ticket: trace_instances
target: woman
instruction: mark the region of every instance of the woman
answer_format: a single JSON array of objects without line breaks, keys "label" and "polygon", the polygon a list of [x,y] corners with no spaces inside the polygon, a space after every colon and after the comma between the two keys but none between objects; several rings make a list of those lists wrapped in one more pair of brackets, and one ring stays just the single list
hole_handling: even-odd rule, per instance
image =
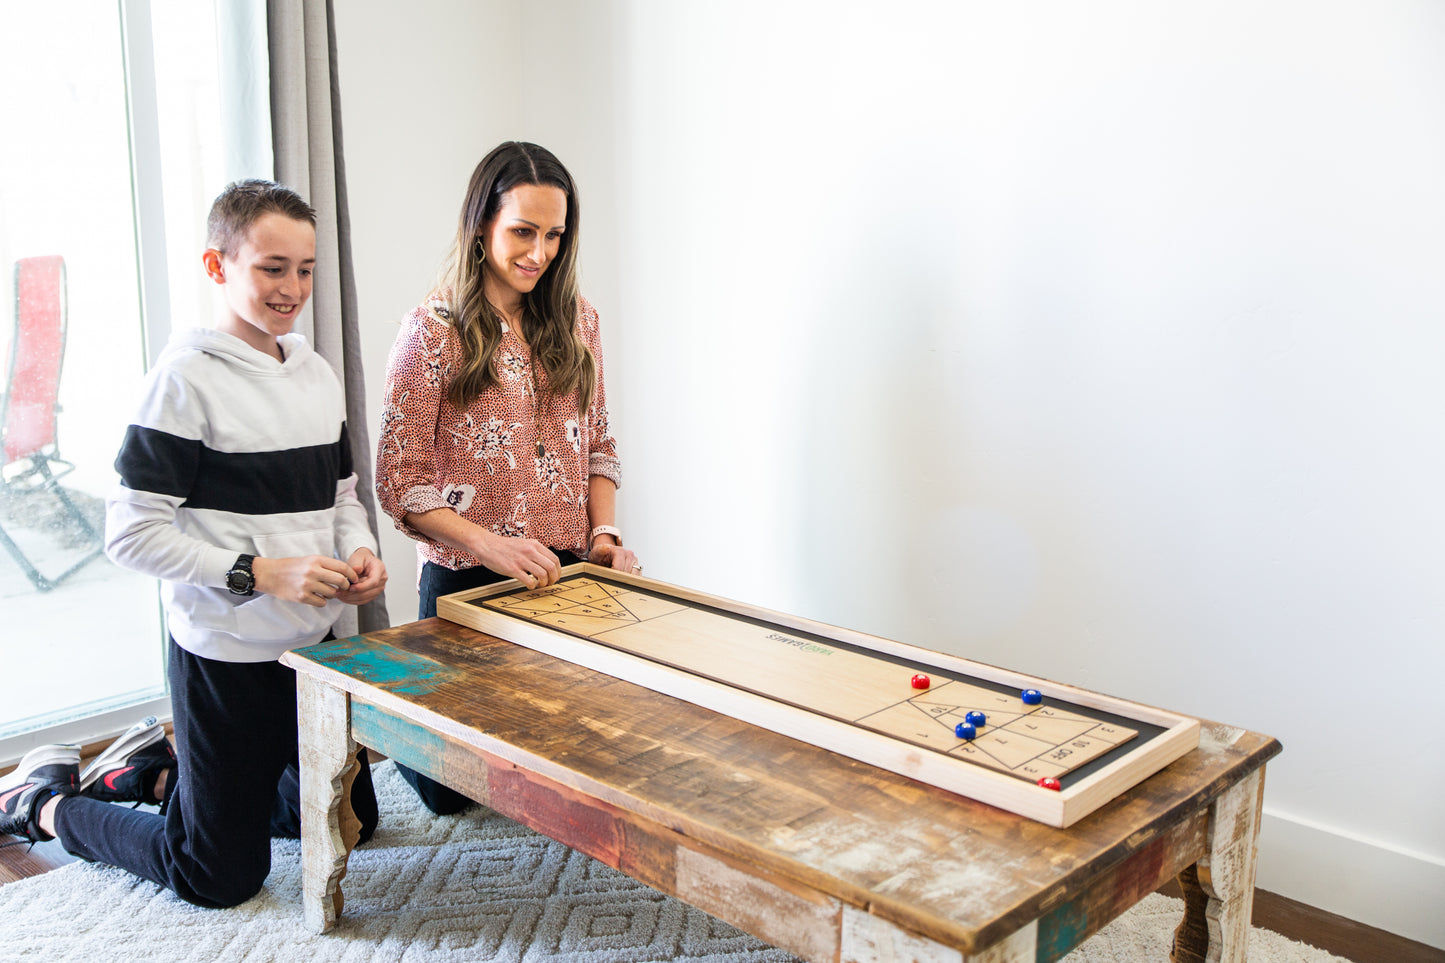
[{"label": "woman", "polygon": [[[509,141],[485,156],[471,175],[455,241],[437,290],[405,318],[389,359],[384,420],[378,444],[377,490],[381,506],[407,535],[419,541],[419,618],[435,616],[437,597],[510,577],[535,588],[556,583],[563,565],[584,560],[636,573],[642,567],[614,524],[620,465],[609,429],[597,312],[578,292],[576,274],[579,214],[575,183],[555,155],[534,144]],[[469,800],[421,775],[401,769],[428,807],[440,814],[459,811]]]}]

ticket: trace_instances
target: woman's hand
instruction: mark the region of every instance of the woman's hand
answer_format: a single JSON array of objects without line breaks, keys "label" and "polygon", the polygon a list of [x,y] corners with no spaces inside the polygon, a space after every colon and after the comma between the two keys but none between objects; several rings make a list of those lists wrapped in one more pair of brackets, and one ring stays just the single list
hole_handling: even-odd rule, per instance
[{"label": "woman's hand", "polygon": [[370,601],[382,593],[388,580],[388,576],[383,562],[367,548],[359,548],[350,556],[347,563],[359,577],[348,586],[337,592],[336,598],[347,604],[360,605]]},{"label": "woman's hand", "polygon": [[[641,574],[642,567],[634,552],[622,546],[611,531],[597,532],[588,551],[588,562],[632,574]],[[616,485],[612,480],[601,475],[590,475],[588,481],[588,524],[596,531],[599,527],[611,529],[614,523],[616,502]]]},{"label": "woman's hand", "polygon": [[600,535],[593,544],[588,556],[588,561],[594,564],[633,574],[641,574],[642,567],[635,553],[629,549],[610,541],[603,541]]},{"label": "woman's hand", "polygon": [[535,539],[502,536],[477,528],[482,537],[477,544],[469,549],[489,570],[513,578],[532,588],[539,588],[553,585],[560,577],[561,563],[555,554],[543,544]]},{"label": "woman's hand", "polygon": [[323,608],[327,602],[352,586],[360,577],[350,565],[334,558],[314,555],[279,559],[256,557],[252,564],[255,591],[290,601]]},{"label": "woman's hand", "polygon": [[534,588],[544,587],[555,583],[560,577],[561,562],[546,546],[537,540],[499,535],[460,516],[452,508],[439,508],[422,513],[407,513],[403,518],[405,523],[429,539],[473,555],[488,569]]}]

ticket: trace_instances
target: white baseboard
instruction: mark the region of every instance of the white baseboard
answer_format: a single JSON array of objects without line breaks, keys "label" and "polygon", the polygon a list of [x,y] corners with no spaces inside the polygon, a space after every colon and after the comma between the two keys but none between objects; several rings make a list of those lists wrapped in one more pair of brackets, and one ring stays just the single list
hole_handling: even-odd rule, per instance
[{"label": "white baseboard", "polygon": [[1445,861],[1422,853],[1406,851],[1265,808],[1262,820],[1256,887],[1342,917],[1445,950]]}]

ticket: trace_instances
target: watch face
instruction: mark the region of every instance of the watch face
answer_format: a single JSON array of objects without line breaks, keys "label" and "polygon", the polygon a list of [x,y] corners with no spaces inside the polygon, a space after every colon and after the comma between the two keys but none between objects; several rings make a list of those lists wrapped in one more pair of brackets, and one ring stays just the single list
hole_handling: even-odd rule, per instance
[{"label": "watch face", "polygon": [[254,575],[247,563],[249,559],[243,559],[226,574],[226,584],[231,593],[238,595],[251,595],[254,590]]}]

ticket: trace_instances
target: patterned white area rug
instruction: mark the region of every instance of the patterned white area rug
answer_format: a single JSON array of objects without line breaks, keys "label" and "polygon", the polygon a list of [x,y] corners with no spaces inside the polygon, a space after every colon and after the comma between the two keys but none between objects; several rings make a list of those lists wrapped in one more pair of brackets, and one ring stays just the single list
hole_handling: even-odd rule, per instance
[{"label": "patterned white area rug", "polygon": [[[374,839],[353,853],[345,882],[346,912],[334,932],[319,937],[306,930],[300,908],[300,845],[294,841],[273,841],[273,869],[262,892],[238,908],[220,911],[196,909],[160,888],[114,868],[78,862],[36,877],[0,887],[0,961],[274,961],[470,961],[617,963],[664,961],[791,963],[795,958],[488,810],[476,809],[455,818],[430,817],[387,761],[374,771],[383,820]],[[1065,959],[1070,963],[1140,963],[1167,960],[1173,930],[1182,916],[1182,902],[1154,894]],[[1334,963],[1338,958],[1263,930],[1253,931],[1248,957],[1254,963]]]}]

